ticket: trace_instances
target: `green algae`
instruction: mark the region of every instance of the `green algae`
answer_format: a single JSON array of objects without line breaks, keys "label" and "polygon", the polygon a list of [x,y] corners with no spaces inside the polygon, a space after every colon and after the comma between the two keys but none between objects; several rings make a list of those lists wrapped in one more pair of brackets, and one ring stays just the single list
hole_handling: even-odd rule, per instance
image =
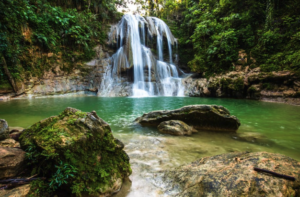
[{"label": "green algae", "polygon": [[68,107],[65,111],[58,116],[54,116],[43,120],[33,125],[22,133],[20,140],[22,148],[26,150],[28,166],[32,169],[31,174],[36,174],[48,178],[44,181],[38,181],[32,184],[31,193],[32,196],[46,196],[54,193],[60,190],[65,190],[78,196],[83,193],[98,194],[109,193],[116,180],[125,178],[131,174],[131,170],[129,162],[129,158],[116,141],[111,132],[109,125],[102,120],[94,113],[85,113]]}]

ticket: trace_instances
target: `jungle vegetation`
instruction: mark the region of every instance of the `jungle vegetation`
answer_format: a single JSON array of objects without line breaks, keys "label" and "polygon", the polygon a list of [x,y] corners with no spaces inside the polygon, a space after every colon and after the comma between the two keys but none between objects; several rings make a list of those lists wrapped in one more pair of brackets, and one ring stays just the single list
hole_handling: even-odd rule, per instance
[{"label": "jungle vegetation", "polygon": [[[234,64],[239,58],[239,51],[245,51],[248,60],[244,66],[261,67],[262,71],[276,71],[285,70],[300,71],[300,2],[296,0],[287,0],[283,1],[275,0],[137,0],[128,2],[142,5],[142,9],[146,11],[145,14],[159,17],[166,21],[173,33],[179,40],[179,56],[181,65],[188,65],[192,72],[204,73],[208,76],[218,73],[234,70]],[[3,0],[0,3],[0,88],[8,86],[13,88],[16,93],[19,81],[33,77],[41,77],[46,70],[53,69],[53,65],[59,64],[62,71],[71,72],[76,68],[80,69],[84,62],[91,60],[94,55],[93,49],[97,44],[101,44],[107,37],[107,24],[119,20],[122,15],[115,7],[124,5],[125,0],[21,0],[17,1]]]},{"label": "jungle vegetation", "polygon": [[202,73],[206,72],[209,75],[228,71],[234,69],[233,65],[238,59],[239,51],[244,50],[247,55],[247,64],[253,67],[260,66],[263,71],[276,71],[285,70],[300,71],[300,1],[294,0],[216,0],[168,0],[164,2],[157,0],[150,0],[153,6],[148,6],[148,12],[164,19],[171,27],[172,31],[179,40],[180,46],[179,45],[181,62],[188,65],[192,71]]},{"label": "jungle vegetation", "polygon": [[17,0],[0,0],[0,86],[11,86],[17,93],[18,86],[18,82],[31,77],[41,77],[46,70],[53,68],[53,65],[59,64],[63,71],[71,72],[75,68],[81,68],[82,62],[90,60],[94,55],[93,47],[102,42],[106,39],[107,28],[107,24],[115,20],[119,20],[121,13],[117,12],[116,7],[124,3],[119,0]]}]

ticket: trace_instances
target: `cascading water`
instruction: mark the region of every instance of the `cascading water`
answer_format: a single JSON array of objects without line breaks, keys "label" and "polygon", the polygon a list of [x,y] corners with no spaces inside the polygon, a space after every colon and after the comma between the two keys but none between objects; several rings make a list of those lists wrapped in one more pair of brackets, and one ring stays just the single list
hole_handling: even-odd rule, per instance
[{"label": "cascading water", "polygon": [[[115,91],[117,86],[121,87],[125,80],[121,77],[126,73],[132,72],[133,82],[131,89],[131,96],[138,97],[142,97],[159,95],[164,96],[184,96],[184,88],[179,77],[178,68],[173,62],[173,58],[172,47],[178,44],[173,36],[168,26],[160,19],[153,17],[147,17],[145,18],[138,15],[132,15],[126,14],[118,24],[112,27],[109,37],[109,44],[118,48],[117,52],[111,57],[110,64],[106,69],[98,94],[101,96],[108,96],[115,95],[110,92]],[[164,61],[164,55],[163,50],[164,38],[166,39],[169,55],[168,62]],[[156,47],[152,47],[153,48],[157,48],[157,53],[158,59],[155,58],[151,50],[151,46],[155,37],[156,37]],[[178,58],[176,54],[174,58]]]}]

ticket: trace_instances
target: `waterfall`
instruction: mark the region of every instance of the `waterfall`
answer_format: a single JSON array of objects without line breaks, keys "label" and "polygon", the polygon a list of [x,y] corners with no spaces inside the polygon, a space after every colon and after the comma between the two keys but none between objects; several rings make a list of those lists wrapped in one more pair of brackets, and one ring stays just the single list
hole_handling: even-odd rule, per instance
[{"label": "waterfall", "polygon": [[[174,54],[175,64],[173,61],[173,57],[172,46],[177,47],[177,41],[172,34],[168,26],[161,20],[155,17],[142,17],[138,15],[134,15],[126,14],[117,25],[112,26],[109,35],[109,44],[113,47],[117,47],[117,52],[109,59],[110,64],[106,68],[98,93],[99,96],[108,96],[117,95],[111,92],[121,89],[119,88],[127,80],[128,83],[130,72],[132,80],[130,96],[138,97],[157,96],[184,96],[184,88],[178,73],[179,68],[175,65],[178,59],[177,54]],[[167,61],[164,61],[164,40],[166,40],[169,57]],[[153,54],[152,50],[156,49],[158,54]],[[153,47],[154,43],[156,39],[156,47]]]}]

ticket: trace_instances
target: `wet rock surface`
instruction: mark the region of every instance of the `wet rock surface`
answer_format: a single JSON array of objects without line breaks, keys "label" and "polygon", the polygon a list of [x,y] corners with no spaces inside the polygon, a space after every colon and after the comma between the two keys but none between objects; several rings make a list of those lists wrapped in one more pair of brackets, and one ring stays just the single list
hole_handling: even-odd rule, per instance
[{"label": "wet rock surface", "polygon": [[165,121],[159,124],[158,126],[158,130],[161,134],[162,133],[179,136],[188,135],[192,135],[192,128],[190,126],[183,122],[178,120],[172,120],[168,121]]},{"label": "wet rock surface", "polygon": [[158,126],[162,122],[172,120],[178,120],[183,121],[190,126],[194,126],[194,129],[201,130],[227,131],[231,132],[235,132],[240,126],[240,122],[235,116],[231,116],[229,111],[225,108],[221,106],[211,105],[189,105],[191,106],[186,106],[179,109],[174,110],[156,111],[150,112],[136,119],[136,122],[144,126]]},{"label": "wet rock surface", "polygon": [[[159,173],[155,173],[154,176],[155,184],[164,189],[166,195],[171,196],[187,196],[191,197],[202,196],[299,196],[300,182],[299,183],[300,173],[300,162],[283,155],[273,153],[261,152],[252,153],[242,152],[234,152],[210,157],[206,157],[186,165]],[[275,177],[269,174],[258,172],[253,170],[254,167],[265,169],[281,174],[295,177],[297,181],[292,181],[277,177]]]},{"label": "wet rock surface", "polygon": [[8,124],[4,119],[0,119],[0,140],[3,140],[8,138],[9,136],[9,128]]},{"label": "wet rock surface", "polygon": [[8,178],[13,177],[17,175],[25,169],[25,152],[22,150],[17,148],[1,147],[0,148],[0,179]]}]

